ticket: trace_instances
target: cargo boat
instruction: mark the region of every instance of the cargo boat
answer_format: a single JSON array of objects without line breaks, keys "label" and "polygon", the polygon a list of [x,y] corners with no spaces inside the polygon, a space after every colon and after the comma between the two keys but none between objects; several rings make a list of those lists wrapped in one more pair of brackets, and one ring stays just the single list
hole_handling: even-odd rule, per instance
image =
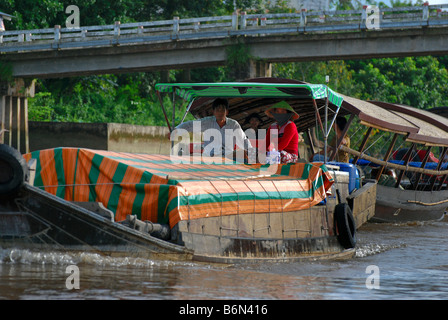
[{"label": "cargo boat", "polygon": [[[302,162],[290,164],[248,164],[236,161],[216,163],[197,153],[200,160],[195,159],[195,154],[189,155],[187,164],[172,156],[124,153],[78,148],[58,148],[36,151],[22,157],[4,146],[1,152],[2,168],[13,173],[0,179],[4,187],[1,198],[0,215],[0,246],[20,246],[38,249],[46,248],[100,252],[106,254],[230,263],[269,261],[294,261],[306,259],[350,258],[356,246],[356,230],[374,214],[377,185],[375,181],[362,181],[352,164],[333,162]],[[188,113],[203,115],[210,111],[211,98],[227,97],[231,106],[229,117],[240,120],[248,113],[259,112],[281,100],[287,101],[301,116],[297,123],[299,132],[307,130],[318,121],[326,123],[332,121],[328,116],[328,110],[339,110],[344,98],[324,85],[315,85],[281,79],[264,78],[249,82],[185,84],[160,84],[156,86],[159,94],[168,93],[181,96],[189,102]],[[332,127],[320,126],[327,136]],[[167,122],[171,130],[175,124]]]}]

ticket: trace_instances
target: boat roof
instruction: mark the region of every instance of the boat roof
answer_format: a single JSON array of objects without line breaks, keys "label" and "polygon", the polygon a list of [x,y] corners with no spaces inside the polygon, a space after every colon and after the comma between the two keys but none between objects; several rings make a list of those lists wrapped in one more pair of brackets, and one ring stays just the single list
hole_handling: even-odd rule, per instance
[{"label": "boat roof", "polygon": [[[427,110],[430,111],[432,113],[434,113],[441,116],[445,118],[448,118],[448,106],[440,106],[442,107],[437,107]],[[448,124],[448,119],[446,119],[447,122]]]},{"label": "boat roof", "polygon": [[247,129],[246,120],[251,113],[257,113],[261,119],[260,128],[266,128],[273,122],[263,111],[276,103],[283,100],[288,102],[301,117],[295,122],[300,132],[304,131],[316,125],[316,106],[324,118],[325,105],[328,99],[330,109],[335,110],[339,109],[343,101],[343,96],[322,84],[312,84],[300,81],[280,78],[256,78],[236,82],[212,83],[186,83],[160,84],[156,85],[156,90],[160,92],[173,92],[191,103],[190,111],[193,116],[200,118],[212,115],[212,103],[214,99],[220,97],[227,98],[229,102],[229,117],[237,121],[242,125],[243,129]]},{"label": "boat roof", "polygon": [[376,101],[364,101],[350,97],[344,96],[344,103],[342,107],[358,116],[362,124],[382,130],[407,135],[407,141],[413,142],[429,146],[448,146],[448,119],[433,113],[427,110],[420,109],[405,105]]},{"label": "boat roof", "polygon": [[255,78],[237,82],[211,83],[182,83],[160,84],[156,85],[156,90],[160,92],[173,92],[191,103],[189,111],[198,119],[212,114],[211,106],[214,99],[220,97],[227,98],[229,102],[229,117],[236,120],[242,125],[243,129],[247,128],[246,120],[250,114],[257,113],[261,119],[260,128],[267,128],[273,120],[265,115],[264,111],[274,104],[282,100],[287,101],[301,117],[295,121],[299,132],[303,132],[317,125],[316,108],[319,112],[321,119],[324,119],[326,102],[330,110],[329,115],[336,113],[343,115],[353,114],[358,117],[362,124],[382,130],[406,135],[408,141],[426,145],[448,146],[448,119],[428,111],[409,106],[378,101],[367,101],[344,95],[335,91],[323,84],[312,84],[296,80],[277,78]]},{"label": "boat roof", "polygon": [[199,97],[246,98],[300,98],[304,99],[308,98],[317,99],[328,98],[335,105],[340,106],[343,100],[341,96],[326,86],[321,84],[297,83],[274,83],[252,82],[228,82],[224,83],[188,83],[166,84],[160,84],[156,85],[156,89],[161,92],[171,92],[175,91],[181,97],[188,101],[192,101]]}]

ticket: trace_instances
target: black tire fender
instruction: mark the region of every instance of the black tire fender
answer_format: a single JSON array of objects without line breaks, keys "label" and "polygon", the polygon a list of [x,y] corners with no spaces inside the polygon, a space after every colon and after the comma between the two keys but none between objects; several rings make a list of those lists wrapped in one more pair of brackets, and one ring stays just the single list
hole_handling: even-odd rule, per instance
[{"label": "black tire fender", "polygon": [[27,164],[25,160],[22,156],[19,151],[9,146],[4,144],[0,144],[0,195],[9,195],[16,192],[23,186],[24,182],[28,179],[29,171]]},{"label": "black tire fender", "polygon": [[356,226],[354,218],[351,209],[347,203],[341,203],[336,205],[334,213],[334,219],[337,237],[340,244],[346,249],[354,248],[356,245]]}]

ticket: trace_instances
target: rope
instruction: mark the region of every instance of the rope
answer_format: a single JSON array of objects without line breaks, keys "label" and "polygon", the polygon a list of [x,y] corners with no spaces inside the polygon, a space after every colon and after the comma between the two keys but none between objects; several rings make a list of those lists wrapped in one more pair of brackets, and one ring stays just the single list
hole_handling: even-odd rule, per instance
[{"label": "rope", "polygon": [[362,151],[365,152],[367,151],[374,145],[383,137],[385,133],[383,131],[382,135],[379,136],[381,137],[379,137],[369,146]]},{"label": "rope", "polygon": [[413,203],[422,205],[427,206],[431,206],[440,204],[448,202],[448,199],[447,199],[445,200],[444,200],[432,203],[425,203],[421,201],[412,200],[408,200],[408,203]]}]

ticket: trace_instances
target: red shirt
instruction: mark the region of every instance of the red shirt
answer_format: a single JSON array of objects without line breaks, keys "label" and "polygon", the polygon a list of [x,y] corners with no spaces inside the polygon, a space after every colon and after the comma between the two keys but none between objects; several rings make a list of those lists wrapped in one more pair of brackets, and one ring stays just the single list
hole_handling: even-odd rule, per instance
[{"label": "red shirt", "polygon": [[292,121],[288,121],[285,125],[279,128],[277,123],[272,124],[269,128],[267,132],[266,139],[266,146],[270,151],[271,137],[271,129],[278,129],[278,146],[274,147],[279,151],[283,150],[289,153],[298,155],[298,145],[299,137],[296,125]]}]

